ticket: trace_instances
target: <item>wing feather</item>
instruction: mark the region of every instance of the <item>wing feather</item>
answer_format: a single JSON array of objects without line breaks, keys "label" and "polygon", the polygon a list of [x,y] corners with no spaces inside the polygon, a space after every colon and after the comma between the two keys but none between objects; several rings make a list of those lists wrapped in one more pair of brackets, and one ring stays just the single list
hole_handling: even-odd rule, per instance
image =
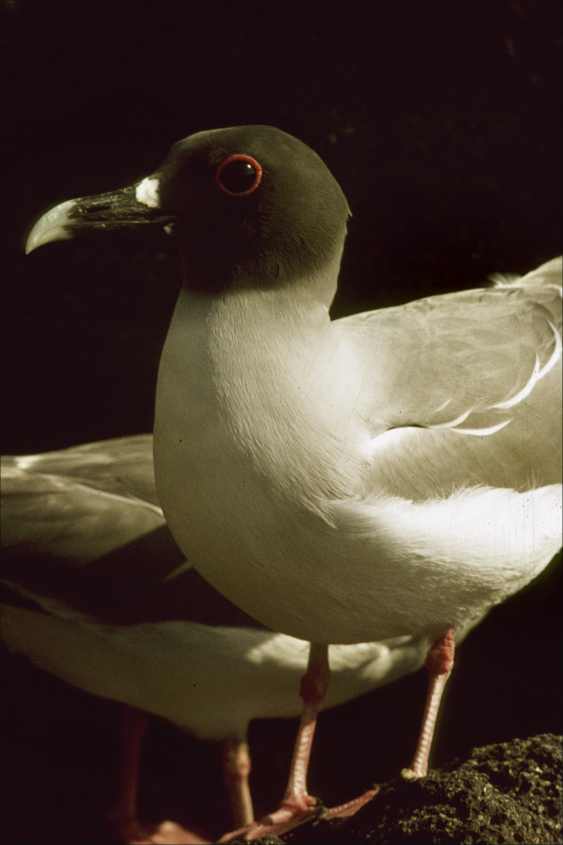
[{"label": "wing feather", "polygon": [[[561,259],[554,259],[523,278],[498,281],[494,287],[432,297],[402,306],[348,317],[338,322],[362,365],[362,387],[356,408],[372,434],[374,483],[399,496],[410,490],[410,498],[448,494],[454,489],[474,484],[528,489],[530,485],[560,482],[561,452]],[[401,437],[388,437],[391,429],[402,429]]]}]

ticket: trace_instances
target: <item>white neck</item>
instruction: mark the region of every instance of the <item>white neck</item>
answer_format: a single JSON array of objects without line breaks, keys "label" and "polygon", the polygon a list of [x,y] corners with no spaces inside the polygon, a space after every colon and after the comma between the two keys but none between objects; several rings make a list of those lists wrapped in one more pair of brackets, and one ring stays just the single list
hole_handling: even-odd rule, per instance
[{"label": "white neck", "polygon": [[[330,320],[326,304],[313,299],[306,284],[275,290],[239,289],[214,298],[181,291],[161,359],[158,381],[155,427],[155,466],[158,495],[169,525],[180,547],[211,583],[242,606],[237,589],[237,571],[227,563],[234,543],[245,560],[258,561],[262,553],[252,543],[265,532],[290,537],[295,530],[296,513],[326,522],[327,502],[353,496],[363,472],[356,438],[354,404],[360,389],[360,370],[350,359],[351,353]],[[217,517],[216,537],[208,536],[211,513]],[[227,545],[222,544],[222,536],[232,538]]]}]

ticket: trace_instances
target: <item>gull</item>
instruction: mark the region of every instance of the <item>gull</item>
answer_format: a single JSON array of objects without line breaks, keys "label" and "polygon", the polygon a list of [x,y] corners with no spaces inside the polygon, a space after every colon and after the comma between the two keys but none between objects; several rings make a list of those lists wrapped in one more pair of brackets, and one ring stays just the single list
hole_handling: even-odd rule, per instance
[{"label": "gull", "polygon": [[[245,826],[254,820],[248,777],[251,763],[246,736],[249,722],[254,718],[298,716],[300,703],[295,688],[307,664],[307,643],[262,629],[229,604],[188,567],[172,583],[162,579],[184,561],[166,527],[154,485],[152,435],[134,435],[39,454],[2,457],[1,513],[2,517],[1,582],[10,591],[0,604],[0,639],[12,652],[21,654],[46,671],[83,690],[126,705],[123,711],[120,787],[112,813],[112,825],[122,841],[155,843],[204,842],[198,835],[168,820],[151,831],[140,823],[137,802],[142,740],[147,724],[146,713],[162,717],[195,737],[223,742],[223,767],[235,824]],[[332,707],[419,668],[424,661],[425,643],[406,637],[383,642],[333,647],[332,654],[334,682],[324,705]]]},{"label": "gull", "polygon": [[494,606],[527,584],[549,563],[561,544],[561,259],[553,259],[521,277],[500,277],[493,284],[336,319],[331,318],[349,214],[348,200],[323,160],[302,141],[269,126],[242,126],[199,132],[174,144],[160,168],[126,189],[62,203],[39,220],[30,232],[27,249],[88,232],[153,223],[165,227],[176,239],[182,263],[182,285],[160,361],[156,400],[155,465],[158,493],[171,533],[196,570],[234,604],[273,630],[310,641],[308,665],[301,683],[303,710],[286,792],[278,810],[238,832],[249,839],[289,829],[313,815],[315,801],[306,788],[307,763],[320,704],[329,688],[328,645],[410,636],[428,639],[429,692],[419,741],[406,776],[424,776],[440,697],[453,666],[455,640]]}]

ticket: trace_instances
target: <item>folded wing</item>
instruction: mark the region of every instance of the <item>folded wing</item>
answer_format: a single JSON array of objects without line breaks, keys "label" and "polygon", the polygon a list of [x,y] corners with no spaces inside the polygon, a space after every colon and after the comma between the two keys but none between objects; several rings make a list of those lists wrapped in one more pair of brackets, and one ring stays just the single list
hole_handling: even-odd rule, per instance
[{"label": "folded wing", "polygon": [[494,287],[428,298],[399,307],[372,312],[337,321],[354,347],[363,367],[363,388],[358,399],[357,410],[370,427],[373,464],[372,488],[412,499],[436,498],[475,484],[523,490],[561,481],[561,259],[555,259],[520,279],[496,280]]}]

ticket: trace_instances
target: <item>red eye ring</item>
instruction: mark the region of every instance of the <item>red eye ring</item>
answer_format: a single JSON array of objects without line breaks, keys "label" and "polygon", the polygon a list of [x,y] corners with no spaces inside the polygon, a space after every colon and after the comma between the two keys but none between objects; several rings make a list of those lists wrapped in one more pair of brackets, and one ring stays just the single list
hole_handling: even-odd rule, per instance
[{"label": "red eye ring", "polygon": [[[259,162],[250,155],[237,153],[230,155],[225,159],[221,163],[217,168],[215,175],[215,180],[220,189],[228,195],[238,197],[251,195],[257,189],[261,182],[263,174],[263,169]],[[222,175],[225,169],[238,162],[249,165],[254,172],[254,176],[253,180],[248,187],[241,187],[241,190],[235,190],[229,187],[222,179]]]}]

